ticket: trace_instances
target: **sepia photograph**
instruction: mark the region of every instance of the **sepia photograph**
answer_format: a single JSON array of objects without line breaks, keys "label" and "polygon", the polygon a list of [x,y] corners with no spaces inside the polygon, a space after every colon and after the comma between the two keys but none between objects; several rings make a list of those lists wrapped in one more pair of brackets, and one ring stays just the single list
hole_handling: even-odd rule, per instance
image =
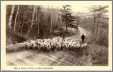
[{"label": "sepia photograph", "polygon": [[35,4],[29,3],[22,4],[18,3],[14,4],[10,4],[10,3],[5,5],[6,11],[5,22],[6,40],[5,38],[6,50],[5,48],[6,56],[6,65],[9,66],[109,66],[109,50],[110,46],[109,41],[109,34],[110,16],[109,18],[110,12],[109,7],[110,5],[105,2],[105,3],[90,2],[90,5],[86,2],[82,2],[66,3],[62,1],[60,2],[56,2],[56,5],[54,1],[53,2],[49,2],[42,4],[40,2]]}]

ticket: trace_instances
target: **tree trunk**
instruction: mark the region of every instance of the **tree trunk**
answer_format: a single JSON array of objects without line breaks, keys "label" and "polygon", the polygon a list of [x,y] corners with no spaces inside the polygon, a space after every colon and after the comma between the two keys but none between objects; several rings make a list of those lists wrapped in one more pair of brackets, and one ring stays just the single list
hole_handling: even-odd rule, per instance
[{"label": "tree trunk", "polygon": [[38,9],[38,38],[40,34],[40,9]]},{"label": "tree trunk", "polygon": [[14,26],[14,32],[16,32],[16,29],[17,19],[19,12],[19,6],[17,6],[17,10],[15,19]]},{"label": "tree trunk", "polygon": [[67,31],[67,27],[68,27],[66,23],[66,33]]},{"label": "tree trunk", "polygon": [[[22,18],[20,29],[20,31],[21,29],[20,34],[23,34],[23,30],[24,20],[23,21],[24,17],[24,14],[23,13],[21,14]],[[21,7],[23,8],[23,6]],[[22,10],[23,10],[24,9],[22,9]]]},{"label": "tree trunk", "polygon": [[50,14],[50,25],[51,23],[50,28],[50,33],[52,33],[52,14]]},{"label": "tree trunk", "polygon": [[9,24],[9,29],[11,29],[12,25],[11,27],[12,23],[12,20],[14,12],[15,6],[16,5],[12,5],[11,13],[9,19],[8,26]]},{"label": "tree trunk", "polygon": [[36,7],[34,7],[33,10],[32,18],[31,25],[27,33],[28,36],[30,32],[34,23],[34,19],[35,15]]},{"label": "tree trunk", "polygon": [[94,37],[95,42],[96,40],[96,33],[97,29],[96,26],[97,22],[96,24],[96,18],[95,14],[93,14],[94,20],[93,31],[93,32],[95,36]]}]

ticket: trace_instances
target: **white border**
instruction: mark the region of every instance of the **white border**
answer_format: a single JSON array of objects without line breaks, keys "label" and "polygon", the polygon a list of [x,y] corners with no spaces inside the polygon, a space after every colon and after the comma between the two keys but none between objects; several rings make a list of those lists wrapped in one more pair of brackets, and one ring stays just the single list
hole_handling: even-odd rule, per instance
[{"label": "white border", "polygon": [[[111,71],[112,69],[112,1],[2,1],[1,4],[1,61],[2,65],[1,63],[2,70],[28,70],[37,71],[35,70],[41,71],[46,70],[51,71],[55,70],[53,71],[60,71],[58,70],[62,71],[60,70],[65,71],[102,71],[100,70],[105,71]],[[30,66],[32,67],[28,66],[18,67],[18,69],[15,69],[15,66],[7,66],[6,63],[6,54],[5,50],[6,46],[6,32],[5,34],[6,30],[6,5],[18,5],[16,4],[21,5],[39,5],[37,4],[41,5],[56,4],[56,5],[63,4],[75,4],[75,2],[79,4],[79,3],[82,4],[86,4],[84,3],[91,5],[96,5],[94,4],[98,5],[103,4],[101,5],[106,4],[110,5],[109,6],[109,62],[108,64],[110,65],[106,66],[34,66],[36,67]],[[53,69],[48,69],[51,68]],[[25,69],[22,69],[23,68]]]}]

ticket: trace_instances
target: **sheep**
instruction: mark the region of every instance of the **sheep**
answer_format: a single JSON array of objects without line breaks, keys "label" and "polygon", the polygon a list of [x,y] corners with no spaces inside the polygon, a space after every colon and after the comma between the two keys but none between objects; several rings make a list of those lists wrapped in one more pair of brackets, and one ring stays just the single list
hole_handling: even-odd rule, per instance
[{"label": "sheep", "polygon": [[51,39],[38,39],[34,41],[35,40],[29,40],[31,41],[24,42],[27,48],[32,48],[40,50],[49,51],[62,50],[74,50],[74,49],[87,46],[87,44],[83,43],[85,44],[81,44],[79,40],[75,40],[67,38],[55,37]]}]

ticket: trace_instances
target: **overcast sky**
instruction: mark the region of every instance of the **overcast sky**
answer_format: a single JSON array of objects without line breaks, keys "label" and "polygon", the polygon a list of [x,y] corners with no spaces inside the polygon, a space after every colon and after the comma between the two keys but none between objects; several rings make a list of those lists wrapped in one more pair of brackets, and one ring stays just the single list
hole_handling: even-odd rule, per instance
[{"label": "overcast sky", "polygon": [[18,1],[14,1],[12,2],[10,1],[5,2],[8,4],[15,4],[13,5],[18,4],[24,5],[22,4],[27,5],[41,5],[45,7],[56,8],[60,9],[60,7],[61,9],[63,5],[71,5],[71,7],[72,11],[77,12],[88,12],[89,10],[88,11],[89,7],[90,7],[94,5],[109,5],[113,3],[109,1],[24,1],[26,2]]},{"label": "overcast sky", "polygon": [[50,2],[45,2],[41,5],[44,5],[44,7],[57,8],[59,9],[62,8],[63,5],[71,5],[71,7],[72,11],[77,12],[88,12],[90,7],[96,5],[107,5],[111,4],[108,2],[100,1],[101,2],[95,1],[91,2],[93,1],[58,1],[56,2],[52,1],[48,1]]}]

